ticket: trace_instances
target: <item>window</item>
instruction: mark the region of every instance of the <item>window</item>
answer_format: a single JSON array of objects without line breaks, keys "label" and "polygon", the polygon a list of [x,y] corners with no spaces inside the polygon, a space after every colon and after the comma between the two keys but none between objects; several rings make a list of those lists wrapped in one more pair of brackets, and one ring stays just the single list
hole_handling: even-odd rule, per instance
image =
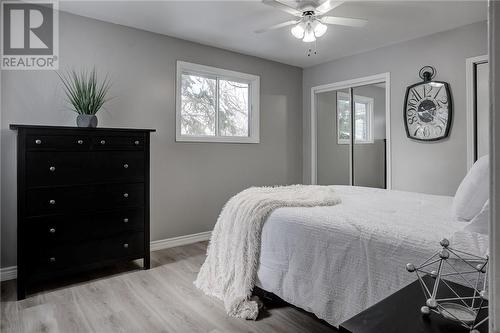
[{"label": "window", "polygon": [[[373,143],[373,106],[374,102],[373,98],[355,95],[354,97],[355,107],[355,120],[354,124],[355,134],[355,144]],[[350,144],[351,122],[351,115],[349,94],[341,92],[337,92],[337,132],[338,144]]]},{"label": "window", "polygon": [[195,64],[178,61],[177,66],[176,119],[176,141],[215,142],[254,143],[259,143],[259,100],[260,80],[258,76]]}]

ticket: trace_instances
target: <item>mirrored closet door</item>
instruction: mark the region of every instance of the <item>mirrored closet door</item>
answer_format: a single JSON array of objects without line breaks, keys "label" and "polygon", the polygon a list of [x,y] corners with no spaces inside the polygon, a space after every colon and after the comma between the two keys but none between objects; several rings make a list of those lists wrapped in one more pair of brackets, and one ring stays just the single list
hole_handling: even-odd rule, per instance
[{"label": "mirrored closet door", "polygon": [[386,92],[385,82],[315,93],[316,117],[316,183],[322,185],[351,185],[381,188],[387,188],[386,175]]},{"label": "mirrored closet door", "polygon": [[490,123],[489,106],[490,102],[489,93],[489,71],[488,56],[484,55],[466,59],[466,93],[467,127],[467,168],[470,169],[476,160],[485,155],[489,154],[490,141],[489,137],[490,131]]},{"label": "mirrored closet door", "polygon": [[351,171],[351,143],[350,139],[351,127],[351,120],[350,89],[344,89],[324,92],[316,94],[317,116],[317,184],[322,185],[336,184],[337,185],[350,185],[352,176]]},{"label": "mirrored closet door", "polygon": [[489,153],[489,79],[489,67],[488,62],[482,62],[475,65],[475,103],[476,131],[475,129],[476,137],[475,139],[476,143],[476,153],[475,160]]},{"label": "mirrored closet door", "polygon": [[385,112],[386,108],[385,101],[385,83],[380,83],[353,88],[354,100],[354,112],[355,116],[353,125],[355,133],[353,151],[353,184],[357,186],[362,186],[380,188],[386,188],[386,150],[386,134],[385,123],[386,125]]}]

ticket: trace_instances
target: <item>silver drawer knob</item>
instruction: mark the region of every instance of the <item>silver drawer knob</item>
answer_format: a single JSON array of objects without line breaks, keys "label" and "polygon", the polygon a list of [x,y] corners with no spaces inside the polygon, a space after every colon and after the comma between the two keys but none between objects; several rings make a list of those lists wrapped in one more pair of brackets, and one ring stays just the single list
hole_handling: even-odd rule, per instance
[{"label": "silver drawer knob", "polygon": [[39,145],[43,142],[39,139],[36,139],[35,142],[35,144]]},{"label": "silver drawer knob", "polygon": [[79,139],[81,140],[77,140],[77,144],[82,145],[83,144],[83,140]]},{"label": "silver drawer knob", "polygon": [[50,199],[52,200],[49,200],[49,204],[54,205],[56,203],[54,199]]},{"label": "silver drawer knob", "polygon": [[139,140],[135,140],[134,143],[135,145],[139,145],[140,141],[139,143]]},{"label": "silver drawer knob", "polygon": [[55,262],[56,260],[56,258],[54,257],[50,257],[49,260],[51,262]]},{"label": "silver drawer knob", "polygon": [[54,234],[56,231],[56,229],[54,228],[50,228],[49,231],[50,233]]},{"label": "silver drawer knob", "polygon": [[129,221],[129,219],[128,218],[124,218],[123,221],[124,223],[128,223]]},{"label": "silver drawer knob", "polygon": [[101,140],[100,143],[102,145],[103,145],[107,142],[105,140]]},{"label": "silver drawer knob", "polygon": [[126,170],[129,166],[128,164],[124,164],[123,166]]},{"label": "silver drawer knob", "polygon": [[53,172],[57,169],[53,166],[52,166],[48,169],[52,172]]},{"label": "silver drawer knob", "polygon": [[129,244],[128,243],[124,243],[123,246],[124,248],[128,248],[129,246]]},{"label": "silver drawer knob", "polygon": [[124,193],[123,196],[123,197],[128,198],[129,194],[128,193]]}]

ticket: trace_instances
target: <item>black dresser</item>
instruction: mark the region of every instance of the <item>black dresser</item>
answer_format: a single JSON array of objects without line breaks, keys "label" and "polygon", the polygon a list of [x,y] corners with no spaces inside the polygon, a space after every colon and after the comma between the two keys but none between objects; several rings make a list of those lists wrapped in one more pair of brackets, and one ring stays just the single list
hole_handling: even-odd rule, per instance
[{"label": "black dresser", "polygon": [[17,275],[18,299],[24,299],[28,288],[35,283],[71,273],[79,272],[106,265],[143,258],[144,269],[150,268],[149,222],[149,135],[155,130],[139,129],[58,127],[52,126],[11,125],[10,129],[17,130],[17,179],[18,211],[17,234]]}]

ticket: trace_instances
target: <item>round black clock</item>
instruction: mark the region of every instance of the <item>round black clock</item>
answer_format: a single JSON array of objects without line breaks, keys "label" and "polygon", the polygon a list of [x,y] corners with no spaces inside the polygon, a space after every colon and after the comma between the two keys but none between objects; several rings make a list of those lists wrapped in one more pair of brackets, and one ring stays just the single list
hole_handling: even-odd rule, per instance
[{"label": "round black clock", "polygon": [[434,141],[442,139],[448,136],[451,127],[452,111],[452,100],[448,83],[439,81],[433,81],[432,79],[435,73],[434,67],[426,66],[420,70],[419,75],[424,81],[407,87],[404,105],[404,116],[406,132],[409,138],[421,141]]}]

